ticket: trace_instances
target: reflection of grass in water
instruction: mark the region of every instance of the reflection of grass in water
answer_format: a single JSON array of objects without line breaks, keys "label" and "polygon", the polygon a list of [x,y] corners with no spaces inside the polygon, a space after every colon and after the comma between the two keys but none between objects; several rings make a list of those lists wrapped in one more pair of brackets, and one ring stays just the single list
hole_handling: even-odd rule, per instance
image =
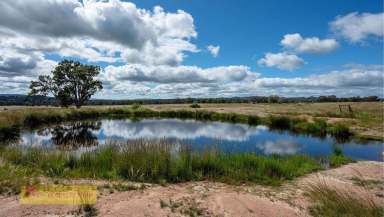
[{"label": "reflection of grass in water", "polygon": [[384,215],[384,208],[375,202],[372,198],[368,196],[367,192],[363,191],[359,193],[353,192],[348,191],[344,189],[338,189],[330,186],[324,181],[318,183],[309,185],[307,194],[313,201],[315,203],[310,209],[311,214],[315,216],[330,217],[334,217],[338,216],[345,217],[359,216],[370,217],[380,217]]},{"label": "reflection of grass in water", "polygon": [[90,152],[85,152],[77,156],[72,153],[57,150],[53,151],[33,148],[22,149],[16,148],[5,148],[1,151],[0,156],[7,162],[33,170],[38,171],[44,175],[52,177],[110,178],[122,178],[133,181],[158,182],[181,182],[195,180],[209,180],[233,183],[250,182],[275,185],[321,168],[319,164],[310,157],[298,155],[288,156],[274,156],[270,157],[260,156],[254,153],[224,153],[217,150],[208,148],[203,151],[192,151],[190,146],[173,144],[165,140],[158,141],[150,140],[135,140],[125,144],[111,144]]}]

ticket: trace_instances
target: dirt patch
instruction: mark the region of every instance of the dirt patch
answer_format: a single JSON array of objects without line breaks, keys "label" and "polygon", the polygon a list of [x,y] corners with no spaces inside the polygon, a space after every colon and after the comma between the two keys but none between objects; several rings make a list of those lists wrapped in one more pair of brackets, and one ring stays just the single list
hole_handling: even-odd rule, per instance
[{"label": "dirt patch", "polygon": [[[311,183],[325,181],[331,185],[345,189],[350,192],[355,192],[360,195],[364,194],[372,198],[380,204],[384,204],[384,198],[382,194],[384,187],[384,162],[369,162],[365,161],[351,164],[338,168],[312,174],[284,184],[278,187],[272,187],[256,185],[248,185],[234,186],[212,182],[191,182],[164,186],[156,185],[147,185],[143,188],[141,184],[136,184],[137,187],[123,188],[119,190],[110,186],[119,185],[134,185],[130,183],[111,183],[104,181],[80,180],[63,180],[62,183],[92,183],[99,186],[98,200],[95,206],[99,216],[113,217],[126,216],[138,217],[143,216],[220,216],[224,217],[241,216],[262,216],[269,217],[292,216],[309,216],[308,207],[312,204],[305,195],[306,187]],[[40,217],[57,216],[76,216],[77,206],[44,206],[20,205],[16,196],[0,197],[0,216],[36,216]]]}]

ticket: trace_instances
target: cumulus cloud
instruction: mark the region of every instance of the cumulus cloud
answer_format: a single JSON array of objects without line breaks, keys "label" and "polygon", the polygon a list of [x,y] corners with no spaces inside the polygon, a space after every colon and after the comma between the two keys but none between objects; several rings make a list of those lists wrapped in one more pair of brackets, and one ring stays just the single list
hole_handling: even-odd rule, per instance
[{"label": "cumulus cloud", "polygon": [[217,57],[219,53],[220,49],[220,46],[216,46],[211,45],[207,46],[207,50],[210,52],[213,57]]},{"label": "cumulus cloud", "polygon": [[383,86],[383,65],[349,65],[344,68],[320,74],[301,77],[287,78],[271,77],[273,78],[258,77],[250,79],[245,79],[240,81],[218,80],[215,82],[206,81],[202,82],[196,82],[158,83],[151,81],[140,82],[118,79],[109,82],[111,86],[105,96],[113,96],[118,98],[130,96],[136,98],[169,98],[204,97],[231,97],[236,96],[273,95],[273,94],[290,97],[305,96],[336,95],[341,97],[348,96],[367,96],[372,95],[383,96],[382,88]]},{"label": "cumulus cloud", "polygon": [[286,34],[282,40],[281,43],[282,46],[288,49],[292,49],[294,51],[298,53],[327,53],[332,51],[339,47],[339,46],[338,42],[334,39],[320,39],[316,37],[304,38],[298,33],[294,33],[296,34]]},{"label": "cumulus cloud", "polygon": [[203,68],[195,66],[170,66],[166,65],[156,66],[152,66],[137,64],[129,64],[122,66],[110,66],[106,67],[104,77],[110,80],[126,80],[138,82],[174,83],[184,83],[207,82],[231,82],[254,79],[259,75],[255,72],[252,72],[248,66],[224,66],[207,68]]},{"label": "cumulus cloud", "polygon": [[290,54],[286,52],[278,53],[268,53],[270,52],[266,53],[264,57],[258,60],[258,64],[260,65],[264,65],[268,67],[275,67],[281,70],[285,70],[292,71],[298,68],[305,63],[304,60],[294,54]]},{"label": "cumulus cloud", "polygon": [[18,50],[3,48],[0,45],[0,76],[12,77],[15,76],[36,76],[40,74],[46,74],[53,68],[56,63],[55,61],[45,59],[43,54],[39,52],[22,53],[17,51]]},{"label": "cumulus cloud", "polygon": [[264,89],[272,89],[281,95],[286,95],[289,93],[293,95],[299,94],[302,96],[317,95],[326,95],[333,94],[339,96],[344,96],[363,95],[361,96],[373,95],[384,96],[382,91],[384,75],[383,73],[384,69],[383,65],[351,65],[345,69],[332,71],[328,73],[317,75],[313,75],[305,77],[287,78],[261,78],[256,80],[255,85],[259,88]]},{"label": "cumulus cloud", "polygon": [[354,12],[348,14],[344,16],[338,16],[335,20],[330,23],[330,26],[333,32],[345,38],[351,42],[354,43],[363,41],[370,36],[374,36],[382,38],[384,34],[384,13],[379,13],[375,14],[371,13],[360,13]]},{"label": "cumulus cloud", "polygon": [[93,61],[103,61],[110,62],[123,61],[133,63],[160,64],[167,64],[176,65],[183,61],[185,56],[184,52],[198,52],[196,46],[189,41],[197,36],[192,15],[178,9],[175,13],[168,13],[158,6],[151,10],[137,8],[133,3],[116,0],[103,1],[85,0],[81,2],[76,0],[53,0],[49,1],[35,0],[26,1],[18,0],[5,0],[0,2],[0,40],[9,42],[5,44],[16,46],[20,49],[31,49],[58,54],[62,56],[74,56]]}]

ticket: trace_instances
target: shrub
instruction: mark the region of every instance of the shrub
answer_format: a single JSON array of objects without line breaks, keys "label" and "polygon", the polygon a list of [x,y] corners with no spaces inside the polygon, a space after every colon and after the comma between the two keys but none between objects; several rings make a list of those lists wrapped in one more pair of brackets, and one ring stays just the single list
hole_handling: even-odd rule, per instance
[{"label": "shrub", "polygon": [[202,107],[198,104],[196,103],[192,103],[194,104],[190,105],[191,108],[200,108]]},{"label": "shrub", "polygon": [[281,116],[272,116],[270,117],[269,118],[269,126],[273,129],[290,129],[291,127],[291,119],[287,117]]},{"label": "shrub", "polygon": [[338,167],[352,162],[354,161],[350,158],[345,156],[344,155],[341,148],[336,146],[335,146],[333,150],[333,152],[331,156],[330,157],[330,167]]}]

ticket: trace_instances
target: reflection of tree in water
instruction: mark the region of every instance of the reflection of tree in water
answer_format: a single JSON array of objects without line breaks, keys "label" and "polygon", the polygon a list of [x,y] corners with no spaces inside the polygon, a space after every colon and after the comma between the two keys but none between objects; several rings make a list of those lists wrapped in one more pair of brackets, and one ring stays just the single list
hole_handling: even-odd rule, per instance
[{"label": "reflection of tree in water", "polygon": [[93,134],[92,130],[99,130],[101,126],[101,122],[76,122],[74,123],[61,125],[51,128],[40,131],[39,132],[40,135],[48,135],[50,132],[51,136],[52,143],[58,146],[67,146],[71,147],[88,146],[97,145],[98,143],[97,137]]}]

